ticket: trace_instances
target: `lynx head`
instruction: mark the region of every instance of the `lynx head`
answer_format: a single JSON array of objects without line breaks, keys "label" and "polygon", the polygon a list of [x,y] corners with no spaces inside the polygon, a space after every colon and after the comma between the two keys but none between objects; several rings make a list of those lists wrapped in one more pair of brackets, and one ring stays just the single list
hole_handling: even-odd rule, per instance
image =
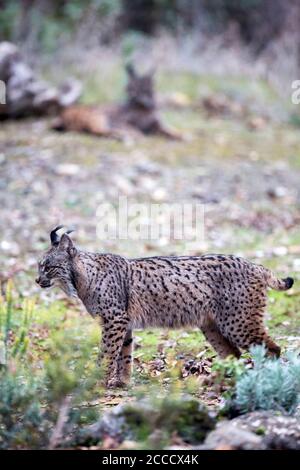
[{"label": "lynx head", "polygon": [[39,275],[36,281],[42,288],[57,286],[69,295],[76,295],[76,289],[74,284],[73,261],[77,253],[77,251],[71,239],[68,235],[71,231],[64,233],[61,238],[58,236],[57,231],[63,227],[59,226],[50,232],[51,247],[39,261],[38,264],[38,271]]},{"label": "lynx head", "polygon": [[154,109],[156,105],[154,93],[154,71],[149,72],[144,75],[138,75],[135,69],[132,64],[127,64],[126,70],[128,75],[128,79],[127,88],[126,88],[128,104],[133,106],[137,106],[145,109],[150,110]]}]

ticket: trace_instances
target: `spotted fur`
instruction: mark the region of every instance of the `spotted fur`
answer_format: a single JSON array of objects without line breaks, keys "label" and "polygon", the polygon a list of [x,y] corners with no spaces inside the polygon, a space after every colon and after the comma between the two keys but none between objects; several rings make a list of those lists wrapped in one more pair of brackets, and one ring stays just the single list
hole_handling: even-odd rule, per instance
[{"label": "spotted fur", "polygon": [[280,355],[280,348],[267,334],[263,321],[267,298],[267,289],[288,290],[294,282],[291,278],[277,279],[270,270],[239,257],[230,255],[178,256],[170,257],[162,256],[134,259],[129,259],[113,254],[88,253],[77,249],[68,235],[64,234],[59,241],[54,244],[39,263],[39,277],[37,281],[41,287],[60,286],[67,294],[78,297],[83,303],[90,314],[101,319],[102,327],[102,337],[101,358],[105,357],[107,368],[107,386],[118,386],[129,382],[132,362],[132,329],[137,328],[153,327],[166,328],[179,328],[198,327],[221,357],[225,357],[232,354],[238,357],[241,349],[248,349],[250,345],[264,343],[270,354]]}]

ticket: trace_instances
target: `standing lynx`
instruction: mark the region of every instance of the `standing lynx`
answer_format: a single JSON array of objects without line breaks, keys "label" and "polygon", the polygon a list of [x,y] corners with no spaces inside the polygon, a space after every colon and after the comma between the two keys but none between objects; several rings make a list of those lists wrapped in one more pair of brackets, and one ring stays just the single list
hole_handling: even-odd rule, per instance
[{"label": "standing lynx", "polygon": [[79,297],[90,314],[101,319],[102,327],[102,338],[101,357],[105,357],[107,369],[106,383],[108,387],[122,386],[130,381],[132,357],[132,329],[137,328],[153,327],[178,328],[198,327],[221,357],[232,354],[239,358],[241,348],[248,349],[250,345],[264,343],[269,353],[279,356],[280,349],[269,336],[264,327],[263,316],[266,305],[268,287],[277,290],[288,290],[293,284],[293,278],[277,279],[270,270],[241,258],[230,255],[179,256],[169,257],[163,256],[135,259],[129,259],[117,255],[84,252],[76,248],[66,232],[60,239],[57,233],[59,226],[50,233],[51,247],[39,262],[39,276],[36,281],[42,287],[60,286],[68,295]]}]

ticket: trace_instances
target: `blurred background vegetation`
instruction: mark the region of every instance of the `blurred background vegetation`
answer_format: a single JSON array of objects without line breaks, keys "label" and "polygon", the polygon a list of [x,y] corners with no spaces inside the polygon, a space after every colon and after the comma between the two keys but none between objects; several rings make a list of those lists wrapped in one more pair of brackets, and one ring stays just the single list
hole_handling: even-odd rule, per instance
[{"label": "blurred background vegetation", "polygon": [[[140,71],[156,65],[156,90],[158,107],[163,119],[191,137],[181,142],[142,136],[121,142],[78,133],[57,133],[50,129],[49,118],[38,117],[0,122],[0,285],[0,448],[33,448],[77,446],[74,436],[85,446],[95,445],[99,448],[118,448],[129,438],[128,447],[160,448],[164,445],[190,445],[190,434],[212,427],[209,414],[198,408],[199,400],[217,415],[225,400],[244,413],[272,408],[299,414],[299,360],[292,356],[286,361],[268,362],[262,351],[256,351],[256,368],[251,372],[248,353],[240,360],[219,361],[199,331],[135,331],[134,386],[124,391],[104,391],[101,385],[101,375],[96,360],[101,331],[80,305],[67,299],[59,290],[42,291],[35,285],[36,263],[43,250],[49,247],[49,230],[63,221],[76,229],[73,239],[85,250],[116,252],[128,257],[213,252],[231,252],[264,264],[283,276],[291,275],[298,281],[300,269],[300,171],[299,106],[291,105],[291,81],[300,77],[300,3],[295,0],[53,0],[0,0],[0,41],[11,41],[19,46],[25,61],[43,78],[55,85],[71,75],[80,79],[83,86],[82,102],[88,104],[119,103],[124,99],[125,63],[132,59]],[[185,240],[100,240],[96,235],[97,209],[102,200],[116,205],[120,194],[135,202],[152,203],[195,202],[205,204],[205,241],[192,249]],[[270,292],[266,320],[271,334],[285,353],[299,351],[299,322],[300,296],[297,282],[288,293]],[[114,428],[91,437],[81,437],[82,427],[94,423],[115,405],[143,399],[150,396],[163,400],[150,407],[152,419],[140,412],[130,414],[139,425],[136,433],[114,434]],[[170,407],[180,412],[169,424]],[[183,396],[192,396],[191,404],[184,404]],[[63,434],[71,439],[69,443],[62,439]]]},{"label": "blurred background vegetation", "polygon": [[[153,39],[174,37],[173,54],[169,51],[165,59],[174,65],[177,50],[180,57],[184,55],[184,69],[202,68],[213,71],[231,70],[234,74],[238,66],[239,71],[254,68],[259,76],[271,81],[284,93],[288,92],[284,88],[292,75],[296,78],[300,63],[299,37],[300,3],[294,0],[118,0],[56,1],[46,0],[0,0],[0,40],[9,40],[21,46],[23,52],[32,63],[42,54],[60,54],[65,60],[88,54],[94,49],[114,47],[114,53],[119,52],[127,58],[142,43],[150,44]],[[220,58],[220,64],[213,63],[216,56]],[[161,41],[161,50],[166,42]],[[211,62],[207,61],[207,56],[211,56]],[[155,58],[160,61],[160,55]]]},{"label": "blurred background vegetation", "polygon": [[[235,27],[245,43],[252,45],[255,51],[259,52],[268,46],[273,39],[280,36],[290,26],[287,20],[291,20],[291,9],[297,8],[297,3],[292,0],[142,0],[88,0],[84,2],[77,0],[66,1],[36,0],[7,1],[1,0],[0,7],[2,11],[0,28],[1,38],[5,40],[30,42],[36,46],[50,48],[55,47],[60,35],[67,37],[72,35],[87,23],[93,23],[96,39],[100,42],[110,43],[128,31],[137,31],[144,34],[153,35],[163,28],[175,34],[183,30],[187,31],[196,30],[204,32],[209,35],[224,33],[229,27]],[[276,9],[276,15],[272,14]]]}]

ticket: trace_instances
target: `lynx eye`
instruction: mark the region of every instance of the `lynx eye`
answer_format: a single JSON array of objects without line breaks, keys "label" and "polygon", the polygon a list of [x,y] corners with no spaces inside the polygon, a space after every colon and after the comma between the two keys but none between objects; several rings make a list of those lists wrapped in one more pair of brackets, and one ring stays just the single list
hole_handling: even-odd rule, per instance
[{"label": "lynx eye", "polygon": [[44,265],[44,272],[48,272],[49,271],[51,267],[49,263],[48,263]]}]

